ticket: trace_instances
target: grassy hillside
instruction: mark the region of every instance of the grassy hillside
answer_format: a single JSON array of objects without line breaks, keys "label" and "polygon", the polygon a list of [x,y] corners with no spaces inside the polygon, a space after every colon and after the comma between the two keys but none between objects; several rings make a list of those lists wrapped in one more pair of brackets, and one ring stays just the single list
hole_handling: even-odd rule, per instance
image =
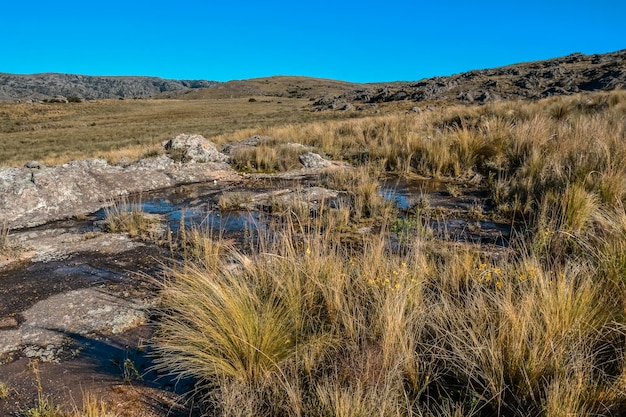
[{"label": "grassy hillside", "polygon": [[335,96],[349,92],[362,85],[335,80],[293,76],[275,76],[244,80],[235,80],[217,84],[213,87],[179,92],[164,93],[161,97],[191,99],[208,99],[239,98],[260,96],[294,98],[315,98],[325,95]]}]

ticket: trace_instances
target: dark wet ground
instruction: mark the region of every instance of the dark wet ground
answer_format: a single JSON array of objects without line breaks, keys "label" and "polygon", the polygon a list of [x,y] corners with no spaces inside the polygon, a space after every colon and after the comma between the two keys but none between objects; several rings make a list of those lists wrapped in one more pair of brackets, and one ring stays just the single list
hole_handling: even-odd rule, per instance
[{"label": "dark wet ground", "polygon": [[[36,242],[40,251],[31,259],[0,270],[0,333],[18,328],[23,322],[23,313],[38,303],[55,295],[85,288],[96,288],[126,298],[154,297],[155,282],[145,277],[159,277],[162,267],[170,261],[170,251],[152,244],[133,245],[129,240],[116,240],[99,232],[98,224],[105,217],[104,209],[84,219],[58,222],[19,232],[17,236],[25,242]],[[65,334],[66,343],[77,348],[60,363],[39,363],[38,367],[46,395],[64,404],[70,399],[80,405],[81,391],[91,391],[103,398],[114,398],[123,408],[121,415],[137,416],[188,415],[190,410],[176,404],[174,391],[183,392],[190,387],[172,381],[150,371],[149,342],[153,328],[149,325],[145,325],[117,334],[97,331]],[[217,207],[220,196],[227,192],[264,193],[279,189],[296,189],[308,186],[308,182],[263,179],[249,182],[247,186],[204,184],[191,185],[145,194],[130,200],[130,204],[140,205],[145,212],[161,215],[174,235],[182,225],[195,225],[223,232],[227,236],[240,237],[244,231],[263,227],[264,217],[247,210],[220,212]],[[419,205],[426,205],[434,213],[427,223],[438,237],[481,244],[507,246],[510,226],[468,216],[473,210],[488,214],[491,208],[484,204],[485,197],[480,190],[463,190],[456,197],[446,190],[445,184],[428,180],[389,180],[381,182],[381,194],[394,202],[404,216],[410,216]],[[38,396],[33,359],[18,353],[3,356],[5,363],[0,366],[0,382],[6,383],[10,390],[9,398],[0,400],[0,415],[22,415],[26,408],[33,406]],[[84,238],[91,233],[95,238]]]},{"label": "dark wet ground", "polygon": [[498,222],[486,219],[495,208],[486,203],[488,196],[487,191],[477,188],[454,187],[453,193],[450,185],[442,182],[425,179],[408,180],[402,179],[392,179],[381,182],[381,192],[386,199],[394,201],[405,217],[409,216],[418,212],[427,219],[428,225],[436,236],[442,239],[479,244],[486,244],[507,247],[511,234],[511,224]]},{"label": "dark wet ground", "polygon": [[150,285],[142,276],[149,276],[159,272],[158,261],[169,253],[154,246],[142,246],[122,253],[106,254],[94,252],[85,252],[73,254],[67,259],[48,262],[27,263],[0,271],[0,317],[17,314],[31,307],[39,301],[53,295],[81,288],[105,285],[110,288],[117,288],[121,291],[136,291],[138,287]]}]

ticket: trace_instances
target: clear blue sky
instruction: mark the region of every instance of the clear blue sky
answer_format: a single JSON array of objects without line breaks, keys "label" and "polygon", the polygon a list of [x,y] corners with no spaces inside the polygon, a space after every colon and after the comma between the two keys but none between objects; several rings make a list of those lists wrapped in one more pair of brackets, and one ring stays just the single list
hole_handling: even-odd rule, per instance
[{"label": "clear blue sky", "polygon": [[400,0],[362,1],[320,0],[314,1],[180,0],[174,1],[4,0],[0,8],[0,72],[17,73],[57,72],[96,75],[148,75],[179,79],[205,79],[222,81],[277,75],[302,75],[359,82],[410,80],[566,55],[574,52],[593,53],[610,52],[626,48],[626,0],[564,1],[418,1]]}]

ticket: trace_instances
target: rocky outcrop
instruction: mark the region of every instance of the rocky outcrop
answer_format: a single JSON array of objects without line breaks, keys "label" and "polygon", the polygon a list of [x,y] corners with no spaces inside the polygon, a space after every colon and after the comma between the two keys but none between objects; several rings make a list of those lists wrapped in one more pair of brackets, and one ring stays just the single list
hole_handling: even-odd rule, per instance
[{"label": "rocky outcrop", "polygon": [[589,91],[605,91],[626,88],[626,50],[616,52],[599,55],[585,55],[577,53],[564,57],[543,61],[517,64],[500,68],[471,71],[446,77],[436,77],[413,82],[378,83],[356,88],[349,92],[333,97],[323,96],[313,103],[313,110],[344,110],[344,103],[379,103],[397,101],[417,101],[446,100],[467,103],[483,103],[506,99],[537,99],[555,95],[566,95]]},{"label": "rocky outcrop", "polygon": [[163,143],[163,145],[166,151],[171,158],[178,161],[203,163],[212,162],[229,162],[229,157],[218,151],[215,145],[200,135],[195,135],[181,134]]},{"label": "rocky outcrop", "polygon": [[341,98],[324,96],[317,99],[313,104],[313,111],[331,110],[350,111],[355,110],[355,106],[344,98]]},{"label": "rocky outcrop", "polygon": [[166,92],[172,92],[209,87],[218,83],[214,81],[198,80],[171,80],[154,77],[108,77],[50,73],[26,75],[0,73],[0,101],[35,100],[44,100],[49,102],[66,103],[70,101],[80,101],[84,99],[129,98],[145,98]]},{"label": "rocky outcrop", "polygon": [[[200,136],[192,140],[187,137],[188,149],[180,150],[184,155],[188,150],[193,157],[186,162],[178,162],[167,156],[141,160],[127,166],[110,165],[104,160],[75,161],[59,166],[47,167],[32,161],[22,168],[0,168],[0,224],[5,224],[10,228],[16,228],[32,226],[82,213],[88,213],[99,209],[109,201],[119,196],[170,187],[182,184],[220,180],[236,181],[240,178],[228,164],[219,161],[225,156],[215,150],[215,155],[206,150],[216,147]],[[204,158],[212,161],[204,163],[196,163]],[[214,156],[205,158],[208,153]]]}]

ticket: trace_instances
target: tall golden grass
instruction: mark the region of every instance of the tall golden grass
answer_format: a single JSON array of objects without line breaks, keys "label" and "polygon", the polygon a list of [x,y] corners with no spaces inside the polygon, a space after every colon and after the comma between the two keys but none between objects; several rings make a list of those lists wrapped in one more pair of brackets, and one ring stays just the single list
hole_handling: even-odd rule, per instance
[{"label": "tall golden grass", "polygon": [[[197,393],[210,411],[226,416],[510,416],[621,415],[626,413],[626,173],[626,92],[617,92],[546,99],[536,102],[501,102],[478,107],[446,107],[436,111],[248,129],[213,137],[220,144],[258,134],[273,136],[275,146],[297,141],[328,156],[352,162],[357,168],[324,176],[321,182],[348,193],[348,207],[325,208],[311,218],[306,211],[288,211],[268,229],[260,230],[246,252],[214,236],[189,233],[184,245],[188,260],[171,270],[161,289],[161,308],[156,348],[159,369],[199,381]],[[495,254],[477,247],[440,241],[427,231],[427,215],[418,210],[414,219],[394,219],[395,212],[380,196],[376,177],[385,172],[415,173],[460,181],[477,178],[488,191],[495,211],[515,224],[516,230],[508,249]],[[277,154],[261,147],[237,162],[250,169],[282,170]],[[344,240],[345,226],[376,225],[374,233],[361,233]]]},{"label": "tall golden grass", "polygon": [[[389,244],[392,233],[384,225],[379,233],[362,236],[360,243],[343,244],[331,217],[324,220],[287,217],[257,237],[258,246],[246,253],[216,239],[201,261],[189,261],[172,270],[162,288],[162,310],[157,341],[159,368],[199,380],[198,393],[221,415],[302,416],[543,415],[618,415],[626,410],[626,380],[625,297],[624,275],[605,263],[611,250],[572,245],[565,257],[558,251],[536,252],[529,246],[536,237],[527,238],[506,256],[493,256],[470,246],[451,245],[428,237],[415,236],[399,247]],[[560,218],[549,233],[586,231],[584,223],[569,223]],[[604,219],[614,233],[622,232],[624,220]],[[623,237],[612,239],[607,233],[594,235],[607,244],[623,241]],[[558,216],[566,216],[567,207],[555,209]]]},{"label": "tall golden grass", "polygon": [[[259,237],[253,251],[245,253],[231,245],[227,251],[205,251],[205,259],[175,268],[162,288],[163,312],[157,346],[160,367],[199,380],[200,391],[221,415],[298,416],[461,416],[509,416],[622,415],[626,410],[626,215],[623,202],[626,93],[607,94],[452,109],[437,114],[395,115],[365,119],[266,129],[259,133],[301,142],[364,166],[323,180],[330,186],[351,190],[354,210],[349,217],[332,216],[332,208],[314,218],[290,216]],[[388,170],[465,178],[481,174],[497,211],[517,219],[518,230],[504,254],[491,254],[475,247],[443,242],[424,232],[427,222],[419,209],[412,218],[396,220],[376,199],[376,186],[362,178]],[[376,218],[381,231],[345,243],[340,234],[344,223]]]}]

